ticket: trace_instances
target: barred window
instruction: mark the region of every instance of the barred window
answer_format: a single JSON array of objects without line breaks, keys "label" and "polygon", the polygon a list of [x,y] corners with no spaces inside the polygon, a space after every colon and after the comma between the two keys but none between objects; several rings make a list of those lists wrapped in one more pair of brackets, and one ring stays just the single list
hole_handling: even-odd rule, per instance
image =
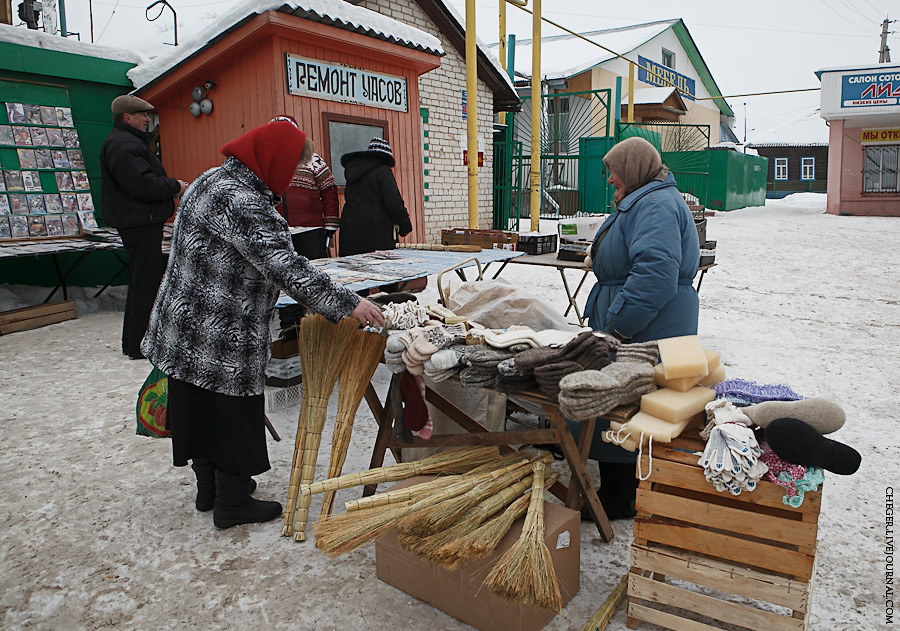
[{"label": "barred window", "polygon": [[900,146],[875,146],[865,148],[864,184],[863,193],[900,193],[900,178],[898,178],[898,157],[900,157]]}]

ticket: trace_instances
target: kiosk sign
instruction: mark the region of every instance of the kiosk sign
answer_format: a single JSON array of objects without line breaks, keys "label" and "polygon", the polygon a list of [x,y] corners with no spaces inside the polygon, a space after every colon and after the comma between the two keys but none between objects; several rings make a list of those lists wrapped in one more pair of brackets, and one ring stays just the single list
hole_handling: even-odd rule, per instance
[{"label": "kiosk sign", "polygon": [[351,103],[404,112],[409,111],[406,78],[376,73],[344,65],[330,64],[285,53],[287,85],[289,94],[347,103]]},{"label": "kiosk sign", "polygon": [[900,72],[890,72],[884,73],[869,72],[860,74],[844,75],[842,81],[841,103],[843,108],[854,107],[876,107],[897,105],[900,100]]}]

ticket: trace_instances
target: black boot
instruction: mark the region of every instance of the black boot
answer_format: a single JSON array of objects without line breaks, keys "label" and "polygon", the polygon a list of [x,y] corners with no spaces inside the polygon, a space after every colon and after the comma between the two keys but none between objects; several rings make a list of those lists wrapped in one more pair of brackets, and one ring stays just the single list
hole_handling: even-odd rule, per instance
[{"label": "black boot", "polygon": [[215,466],[211,461],[200,459],[194,459],[191,466],[197,478],[197,494],[195,504],[197,511],[205,512],[213,509],[216,496],[216,489]]},{"label": "black boot", "polygon": [[228,473],[217,469],[215,473],[216,483],[216,494],[214,512],[214,523],[217,528],[224,529],[237,525],[249,523],[259,523],[269,521],[280,516],[282,512],[281,503],[257,500],[250,497],[250,477],[246,475]]}]

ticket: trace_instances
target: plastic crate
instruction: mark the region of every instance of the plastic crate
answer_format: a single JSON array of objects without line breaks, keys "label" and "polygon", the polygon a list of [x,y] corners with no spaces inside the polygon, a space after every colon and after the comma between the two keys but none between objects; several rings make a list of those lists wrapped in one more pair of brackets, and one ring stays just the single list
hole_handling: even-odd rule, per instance
[{"label": "plastic crate", "polygon": [[285,358],[271,358],[267,364],[265,370],[266,377],[273,377],[281,379],[292,379],[301,376],[301,362],[299,356]]},{"label": "plastic crate", "polygon": [[302,392],[301,384],[297,384],[292,386],[283,388],[267,388],[265,391],[265,412],[274,412],[292,407],[300,404]]},{"label": "plastic crate", "polygon": [[530,255],[537,255],[556,252],[557,248],[557,234],[520,234],[516,249],[525,252]]}]

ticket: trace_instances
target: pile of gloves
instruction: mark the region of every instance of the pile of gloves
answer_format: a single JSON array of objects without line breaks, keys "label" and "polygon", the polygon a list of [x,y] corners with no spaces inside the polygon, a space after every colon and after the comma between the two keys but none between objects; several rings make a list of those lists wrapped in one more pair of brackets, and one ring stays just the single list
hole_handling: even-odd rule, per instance
[{"label": "pile of gloves", "polygon": [[762,452],[753,431],[750,427],[751,420],[726,399],[717,399],[706,405],[706,414],[710,423],[700,434],[707,439],[706,447],[698,462],[704,469],[705,478],[720,492],[727,491],[736,496],[742,492],[754,490],[760,478],[768,472],[768,468],[760,459]]}]

